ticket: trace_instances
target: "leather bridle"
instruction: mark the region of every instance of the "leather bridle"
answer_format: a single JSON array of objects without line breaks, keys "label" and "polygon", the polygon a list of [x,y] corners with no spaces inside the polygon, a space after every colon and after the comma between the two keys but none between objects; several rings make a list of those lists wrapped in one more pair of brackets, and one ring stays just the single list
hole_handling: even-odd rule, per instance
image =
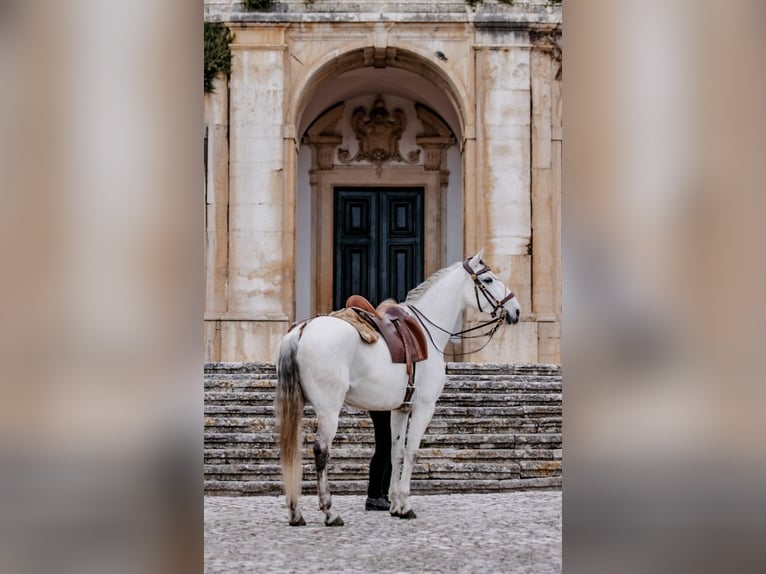
[{"label": "leather bridle", "polygon": [[[512,290],[501,300],[497,300],[487,288],[484,283],[480,280],[480,276],[491,271],[490,267],[482,262],[483,266],[481,269],[474,271],[470,265],[470,257],[463,262],[463,268],[467,271],[474,283],[474,289],[476,298],[477,306],[480,312],[484,312],[481,303],[479,296],[480,291],[485,299],[492,306],[491,317],[504,320],[508,310],[503,305],[515,296]],[[500,312],[499,316],[496,314]]]},{"label": "leather bridle", "polygon": [[[470,328],[453,333],[434,323],[419,310],[416,306],[411,304],[407,305],[421,323],[435,349],[439,350],[426,323],[451,337],[458,337],[462,339],[487,338],[486,342],[477,349],[462,353],[454,353],[458,355],[466,355],[480,351],[487,346],[504,321],[508,312],[503,305],[515,296],[512,291],[501,300],[497,300],[488,290],[479,277],[492,270],[485,264],[480,270],[475,271],[469,266],[470,257],[463,262],[463,267],[469,274],[474,283],[475,294],[479,311],[483,312],[479,296],[480,291],[492,308],[491,315],[493,319]],[[474,335],[466,335],[485,328],[490,330]]]}]

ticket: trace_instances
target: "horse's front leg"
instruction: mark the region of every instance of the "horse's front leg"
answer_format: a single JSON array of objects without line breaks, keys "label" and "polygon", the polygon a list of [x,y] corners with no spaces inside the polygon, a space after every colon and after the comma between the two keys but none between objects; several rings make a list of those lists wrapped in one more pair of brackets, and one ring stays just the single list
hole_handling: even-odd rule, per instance
[{"label": "horse's front leg", "polygon": [[325,514],[325,526],[342,526],[344,523],[337,511],[332,508],[332,502],[328,480],[328,465],[330,457],[330,450],[332,442],[337,431],[339,413],[331,414],[317,414],[318,423],[316,439],[313,447],[317,474],[318,493],[320,508]]},{"label": "horse's front leg", "polygon": [[391,411],[391,437],[392,441],[391,452],[391,462],[392,466],[390,486],[389,488],[390,512],[393,515],[398,515],[400,507],[400,494],[401,490],[400,479],[404,455],[404,449],[408,418],[410,413],[407,413],[397,410]]},{"label": "horse's front leg", "polygon": [[416,515],[412,509],[409,498],[410,494],[410,482],[418,449],[423,435],[432,417],[435,407],[435,402],[426,405],[417,403],[413,405],[404,451],[404,457],[399,487],[399,499],[398,512],[394,512],[392,507],[392,514],[406,519],[416,518]]}]

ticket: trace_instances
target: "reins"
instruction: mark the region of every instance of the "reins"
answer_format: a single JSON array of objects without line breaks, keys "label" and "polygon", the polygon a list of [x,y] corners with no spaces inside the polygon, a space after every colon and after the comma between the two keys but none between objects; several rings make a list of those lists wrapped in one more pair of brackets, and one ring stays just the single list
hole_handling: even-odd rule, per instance
[{"label": "reins", "polygon": [[[501,325],[504,319],[502,315],[499,317],[471,328],[453,333],[436,324],[425,316],[425,314],[410,303],[408,306],[412,310],[422,326],[435,349],[445,356],[445,352],[440,350],[434,341],[430,331],[425,323],[427,323],[433,327],[446,334],[451,338],[456,337],[463,339],[469,339],[487,337],[487,341],[479,348],[467,352],[459,353],[449,353],[456,355],[467,355],[480,351],[487,346]],[[491,326],[490,330],[485,333],[469,336],[463,336],[467,333],[472,332],[486,327]]]},{"label": "reins", "polygon": [[[504,321],[507,313],[504,304],[515,296],[512,290],[500,301],[492,295],[479,278],[479,276],[492,270],[486,264],[480,269],[475,271],[470,267],[469,258],[463,262],[463,267],[469,274],[474,283],[474,287],[478,311],[483,312],[479,296],[479,290],[492,307],[491,315],[493,319],[479,325],[453,333],[436,324],[425,316],[425,314],[412,304],[408,305],[420,322],[434,347],[444,356],[444,351],[439,350],[426,323],[446,334],[451,338],[469,339],[487,337],[487,341],[480,348],[465,352],[452,354],[461,356],[479,352],[487,346]],[[464,334],[490,327],[489,331],[476,335],[466,336]]]}]

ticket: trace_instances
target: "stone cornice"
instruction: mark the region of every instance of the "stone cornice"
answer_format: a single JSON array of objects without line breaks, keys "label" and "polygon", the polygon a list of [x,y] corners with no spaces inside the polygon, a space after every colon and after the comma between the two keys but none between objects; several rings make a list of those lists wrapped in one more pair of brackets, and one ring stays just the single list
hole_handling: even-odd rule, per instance
[{"label": "stone cornice", "polygon": [[549,10],[540,8],[525,10],[500,11],[478,9],[475,13],[469,9],[462,12],[320,12],[246,12],[235,10],[217,9],[213,10],[206,7],[205,14],[205,21],[218,21],[236,24],[342,23],[444,23],[471,24],[478,28],[521,30],[546,28],[553,29],[561,25],[562,19],[561,7],[557,6]]},{"label": "stone cornice", "polygon": [[475,28],[483,30],[506,30],[510,31],[521,30],[533,30],[539,32],[551,32],[561,27],[561,20],[556,21],[531,19],[520,19],[517,15],[492,13],[477,15],[471,22]]},{"label": "stone cornice", "polygon": [[204,313],[203,321],[249,322],[274,322],[285,323],[289,321],[288,316],[283,314],[263,314],[247,315],[243,314],[231,315],[224,313]]}]

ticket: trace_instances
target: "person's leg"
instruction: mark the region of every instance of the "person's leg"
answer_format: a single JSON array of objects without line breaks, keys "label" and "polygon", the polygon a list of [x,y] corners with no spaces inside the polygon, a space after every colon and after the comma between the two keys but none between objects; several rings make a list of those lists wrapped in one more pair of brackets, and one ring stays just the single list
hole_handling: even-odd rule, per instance
[{"label": "person's leg", "polygon": [[387,497],[391,475],[391,442],[390,419],[390,411],[370,411],[370,415],[373,422],[375,439],[375,450],[370,463],[368,490],[368,498],[373,500]]},{"label": "person's leg", "polygon": [[[381,496],[388,498],[388,495],[390,486],[392,470],[391,455],[391,444],[389,441],[389,446],[386,467],[382,477],[381,486]],[[390,419],[390,412],[386,412],[389,416],[388,419]],[[390,428],[390,422],[389,424],[389,430]]]}]

